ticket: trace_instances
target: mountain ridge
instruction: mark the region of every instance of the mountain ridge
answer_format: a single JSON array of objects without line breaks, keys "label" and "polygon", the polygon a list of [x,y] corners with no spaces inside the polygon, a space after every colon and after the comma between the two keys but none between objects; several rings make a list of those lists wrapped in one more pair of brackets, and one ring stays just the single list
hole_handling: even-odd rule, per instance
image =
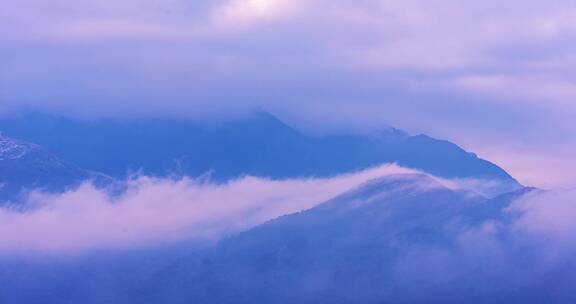
[{"label": "mountain ridge", "polygon": [[39,113],[29,114],[0,120],[0,129],[9,135],[39,144],[84,168],[104,173],[117,178],[124,178],[130,172],[137,171],[147,175],[162,176],[170,175],[175,172],[190,176],[199,176],[211,171],[213,179],[221,181],[232,179],[242,175],[252,175],[277,179],[311,177],[328,177],[349,172],[358,171],[384,163],[393,163],[427,172],[445,178],[474,178],[506,181],[513,185],[519,185],[517,181],[500,167],[473,154],[448,141],[435,139],[425,135],[411,136],[401,130],[389,128],[364,135],[342,133],[316,136],[307,135],[287,125],[271,114],[259,111],[248,117],[217,122],[209,124],[185,120],[145,119],[120,121],[114,120],[80,121]]}]

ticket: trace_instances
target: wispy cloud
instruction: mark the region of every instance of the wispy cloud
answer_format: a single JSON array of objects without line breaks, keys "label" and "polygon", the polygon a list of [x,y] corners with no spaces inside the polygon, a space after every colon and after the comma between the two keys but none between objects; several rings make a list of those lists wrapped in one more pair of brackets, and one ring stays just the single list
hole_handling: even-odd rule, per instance
[{"label": "wispy cloud", "polygon": [[542,247],[551,250],[562,249],[570,249],[570,253],[576,250],[576,237],[573,232],[576,230],[576,189],[566,189],[562,190],[558,190],[537,192],[531,193],[514,202],[508,211],[518,215],[514,227],[517,231],[534,236],[538,237],[545,243],[548,243]]}]

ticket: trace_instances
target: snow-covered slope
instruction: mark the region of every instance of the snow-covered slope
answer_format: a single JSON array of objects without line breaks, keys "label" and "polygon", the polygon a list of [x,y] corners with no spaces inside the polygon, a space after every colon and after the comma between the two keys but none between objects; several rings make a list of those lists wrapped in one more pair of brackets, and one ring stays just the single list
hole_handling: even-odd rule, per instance
[{"label": "snow-covered slope", "polygon": [[11,138],[7,136],[0,134],[0,204],[17,199],[26,189],[40,189],[46,191],[62,191],[67,188],[78,184],[89,179],[104,182],[107,178],[106,176],[85,170],[75,165],[56,156],[37,145]]},{"label": "snow-covered slope", "polygon": [[36,147],[31,144],[20,142],[3,135],[4,134],[0,133],[0,161],[17,159],[23,157],[33,149]]}]

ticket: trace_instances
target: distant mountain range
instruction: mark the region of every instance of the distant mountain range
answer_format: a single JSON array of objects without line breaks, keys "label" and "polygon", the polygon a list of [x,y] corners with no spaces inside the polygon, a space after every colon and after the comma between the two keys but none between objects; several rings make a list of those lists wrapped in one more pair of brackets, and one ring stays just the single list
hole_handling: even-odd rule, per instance
[{"label": "distant mountain range", "polygon": [[[538,248],[515,237],[513,226],[514,215],[507,211],[513,201],[535,189],[523,187],[502,169],[451,143],[422,135],[412,136],[393,128],[365,135],[346,134],[323,136],[309,136],[290,128],[269,114],[258,113],[249,118],[211,124],[164,120],[102,121],[86,122],[35,114],[1,120],[0,127],[7,135],[0,135],[0,195],[16,197],[25,189],[38,187],[59,192],[86,179],[109,180],[108,175],[121,180],[131,169],[158,176],[177,174],[196,176],[210,172],[215,180],[221,181],[247,174],[274,178],[323,177],[360,170],[380,164],[392,162],[460,182],[468,179],[492,181],[498,186],[488,195],[457,187],[447,187],[444,181],[424,173],[394,174],[371,180],[352,190],[343,189],[341,194],[308,210],[286,215],[225,239],[214,246],[200,248],[179,243],[176,247],[105,254],[97,253],[84,259],[52,263],[0,258],[0,302],[13,303],[99,303],[198,303],[571,303],[570,293],[548,284],[535,272],[515,273],[520,269],[529,269],[539,261]],[[548,273],[574,283],[575,267],[567,264]],[[43,147],[6,136],[8,135],[37,143]]]},{"label": "distant mountain range", "polygon": [[[208,174],[215,180],[220,181],[244,175],[250,175],[273,178],[324,177],[361,170],[384,163],[396,163],[402,166],[418,169],[444,178],[471,178],[497,181],[499,185],[495,192],[500,193],[516,189],[520,186],[512,177],[499,167],[464,150],[452,143],[423,135],[411,136],[399,130],[390,128],[363,135],[353,134],[341,134],[322,136],[312,136],[304,134],[288,126],[268,113],[256,112],[251,116],[215,123],[202,123],[184,120],[147,119],[82,121],[35,113],[3,118],[0,122],[0,131],[9,136],[38,144],[67,161],[65,167],[75,179],[87,174],[79,168],[72,169],[72,163],[91,171],[99,172],[122,180],[131,171],[155,176],[176,175],[198,176]],[[19,172],[41,172],[32,167],[23,167]],[[53,163],[60,168],[66,162],[60,160]],[[43,185],[39,181],[31,181],[30,185]],[[36,178],[27,173],[25,177]]]}]

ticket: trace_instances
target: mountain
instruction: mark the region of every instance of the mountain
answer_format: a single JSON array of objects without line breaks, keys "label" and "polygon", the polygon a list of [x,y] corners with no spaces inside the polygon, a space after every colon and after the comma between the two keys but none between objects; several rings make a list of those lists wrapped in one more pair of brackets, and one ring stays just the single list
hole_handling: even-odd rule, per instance
[{"label": "mountain", "polygon": [[[390,176],[375,180],[309,210],[282,217],[228,239],[204,254],[192,255],[159,273],[146,288],[144,303],[513,303],[539,303],[546,292],[529,285],[533,278],[515,276],[515,270],[530,266],[523,255],[530,256],[528,247],[518,250],[512,246],[503,248],[492,255],[492,248],[483,248],[482,239],[471,233],[472,244],[465,243],[468,233],[488,222],[509,216],[504,210],[512,200],[531,189],[524,189],[491,200],[468,192],[451,190],[425,175],[411,174]],[[509,254],[517,260],[509,264],[501,264],[502,254]],[[501,284],[517,289],[515,293],[507,293],[500,288]]]},{"label": "mountain", "polygon": [[51,192],[58,192],[87,180],[93,180],[99,183],[106,182],[109,178],[104,175],[85,170],[73,164],[54,155],[38,145],[14,139],[0,134],[0,203],[12,200],[17,200],[24,190],[29,189],[40,189]]},{"label": "mountain", "polygon": [[495,180],[507,185],[506,190],[518,189],[518,183],[501,168],[466,151],[452,143],[422,135],[412,136],[396,129],[390,128],[367,134],[340,134],[321,136],[313,136],[302,133],[287,125],[268,113],[256,112],[252,116],[217,122],[205,123],[187,120],[139,119],[82,121],[36,113],[3,118],[0,122],[0,127],[6,134],[40,144],[79,166],[117,177],[123,177],[131,170],[153,175],[180,174],[196,176],[208,173],[216,180],[226,180],[245,174],[275,178],[307,177],[311,176],[324,177],[363,169],[384,163],[391,163],[422,170],[441,177]]}]

